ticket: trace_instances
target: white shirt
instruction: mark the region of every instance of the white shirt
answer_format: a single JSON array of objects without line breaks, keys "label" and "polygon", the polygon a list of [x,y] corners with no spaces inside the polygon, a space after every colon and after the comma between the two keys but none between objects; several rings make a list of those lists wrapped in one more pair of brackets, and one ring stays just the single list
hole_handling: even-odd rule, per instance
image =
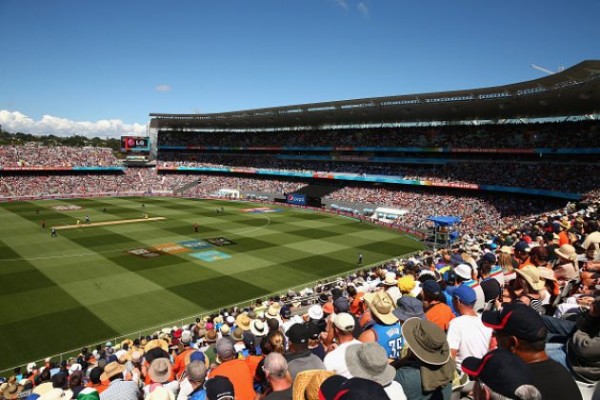
[{"label": "white shirt", "polygon": [[334,371],[338,375],[344,376],[349,379],[353,377],[350,373],[347,366],[345,358],[346,352],[347,347],[351,345],[357,344],[361,344],[361,342],[353,338],[351,341],[340,344],[337,348],[326,354],[323,362],[327,370]]},{"label": "white shirt", "polygon": [[397,304],[397,300],[402,297],[402,295],[398,286],[393,286],[389,287],[385,290],[392,299],[393,300],[393,304],[396,305]]},{"label": "white shirt", "polygon": [[484,326],[479,316],[462,315],[450,321],[447,339],[450,349],[457,349],[456,364],[459,369],[463,359],[471,356],[481,358],[489,351],[492,329]]},{"label": "white shirt", "polygon": [[390,399],[399,400],[407,400],[407,398],[400,383],[394,380],[388,385],[383,387],[386,393]]}]

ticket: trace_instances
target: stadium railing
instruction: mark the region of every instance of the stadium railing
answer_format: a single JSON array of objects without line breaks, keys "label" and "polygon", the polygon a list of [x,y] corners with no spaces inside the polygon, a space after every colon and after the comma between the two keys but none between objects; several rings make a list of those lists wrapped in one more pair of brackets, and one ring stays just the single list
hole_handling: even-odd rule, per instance
[{"label": "stadium railing", "polygon": [[81,344],[79,347],[56,354],[48,356],[38,360],[27,361],[13,367],[0,370],[0,376],[6,376],[12,374],[15,368],[24,366],[31,362],[35,362],[38,366],[43,365],[45,359],[49,358],[53,362],[60,362],[77,356],[80,352],[82,348],[94,349],[99,345],[104,346],[106,342],[111,342],[116,346],[126,339],[133,339],[159,332],[163,329],[175,326],[179,328],[195,323],[196,318],[202,318],[219,312],[224,309],[228,309],[235,307],[241,309],[255,305],[257,299],[267,300],[272,297],[285,293],[293,292],[297,293],[304,289],[309,288],[313,289],[318,286],[330,285],[341,279],[341,276],[348,276],[356,272],[371,269],[397,259],[410,257],[419,251],[415,251],[394,257],[369,265],[362,265],[356,268],[334,275],[284,289],[262,296],[223,306],[219,308],[180,318],[125,334],[99,340],[91,344]]}]

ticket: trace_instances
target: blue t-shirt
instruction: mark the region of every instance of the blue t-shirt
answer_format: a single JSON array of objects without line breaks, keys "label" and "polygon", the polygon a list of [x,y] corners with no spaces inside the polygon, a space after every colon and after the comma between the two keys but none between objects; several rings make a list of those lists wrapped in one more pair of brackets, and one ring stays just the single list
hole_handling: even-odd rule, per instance
[{"label": "blue t-shirt", "polygon": [[404,344],[403,338],[401,332],[401,326],[399,321],[391,325],[384,325],[376,323],[372,326],[377,337],[377,341],[386,351],[389,358],[399,358]]}]

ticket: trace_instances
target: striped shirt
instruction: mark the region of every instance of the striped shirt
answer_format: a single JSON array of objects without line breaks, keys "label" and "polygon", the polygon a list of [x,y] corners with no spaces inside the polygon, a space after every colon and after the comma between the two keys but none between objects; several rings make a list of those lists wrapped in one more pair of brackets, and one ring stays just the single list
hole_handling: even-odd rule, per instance
[{"label": "striped shirt", "polygon": [[109,387],[100,394],[100,400],[138,400],[140,392],[137,384],[132,381],[125,381],[121,379],[117,379],[109,383]]}]

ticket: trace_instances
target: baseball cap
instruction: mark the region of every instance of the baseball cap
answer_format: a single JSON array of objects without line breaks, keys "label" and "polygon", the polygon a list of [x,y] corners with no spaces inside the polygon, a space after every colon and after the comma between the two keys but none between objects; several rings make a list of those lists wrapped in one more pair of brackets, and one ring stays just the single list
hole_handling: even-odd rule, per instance
[{"label": "baseball cap", "polygon": [[341,313],[343,313],[348,312],[349,308],[349,303],[347,299],[343,297],[338,297],[333,303],[335,311]]},{"label": "baseball cap", "polygon": [[205,386],[207,400],[233,400],[235,395],[234,390],[233,384],[227,377],[223,376],[216,376],[206,381]]},{"label": "baseball cap", "polygon": [[389,397],[382,385],[370,379],[356,377],[348,379],[341,384],[335,396],[335,400],[361,400],[365,399],[376,400],[389,400]]},{"label": "baseball cap", "polygon": [[514,247],[514,250],[520,252],[528,252],[530,248],[528,243],[524,241],[520,241],[516,243]]},{"label": "baseball cap", "polygon": [[336,315],[333,322],[336,327],[342,331],[347,332],[352,332],[355,326],[355,321],[353,317],[349,314],[344,312],[337,314]]},{"label": "baseball cap", "polygon": [[504,349],[499,348],[488,353],[481,359],[474,357],[468,357],[462,361],[461,369],[467,374],[472,377],[477,378],[493,391],[509,398],[515,398],[516,391],[521,385],[533,385],[533,376],[531,370],[523,360],[516,355]]},{"label": "baseball cap", "polygon": [[495,264],[496,262],[496,257],[493,253],[489,252],[483,255],[482,260],[489,263]]},{"label": "baseball cap", "polygon": [[198,361],[202,362],[203,363],[205,362],[206,358],[205,354],[201,351],[195,351],[191,353],[189,358],[189,362]]},{"label": "baseball cap", "polygon": [[475,291],[470,287],[466,285],[459,285],[454,289],[453,294],[452,292],[453,297],[457,298],[461,303],[469,305],[473,305],[477,299]]},{"label": "baseball cap", "polygon": [[306,325],[297,323],[290,327],[286,333],[291,343],[298,344],[303,344],[307,343],[308,337],[308,331]]},{"label": "baseball cap", "polygon": [[283,306],[280,310],[280,316],[287,319],[291,317],[292,316],[292,312],[290,307],[286,305],[287,306]]},{"label": "baseball cap", "polygon": [[513,336],[526,341],[536,341],[545,339],[547,335],[547,329],[540,315],[534,310],[527,305],[510,303],[504,305],[501,311],[484,311],[482,315],[482,323],[486,326],[502,333]]},{"label": "baseball cap", "polygon": [[439,284],[436,281],[432,280],[426,280],[422,285],[422,290],[428,293],[429,294],[436,296],[440,294],[441,292],[441,288]]}]

